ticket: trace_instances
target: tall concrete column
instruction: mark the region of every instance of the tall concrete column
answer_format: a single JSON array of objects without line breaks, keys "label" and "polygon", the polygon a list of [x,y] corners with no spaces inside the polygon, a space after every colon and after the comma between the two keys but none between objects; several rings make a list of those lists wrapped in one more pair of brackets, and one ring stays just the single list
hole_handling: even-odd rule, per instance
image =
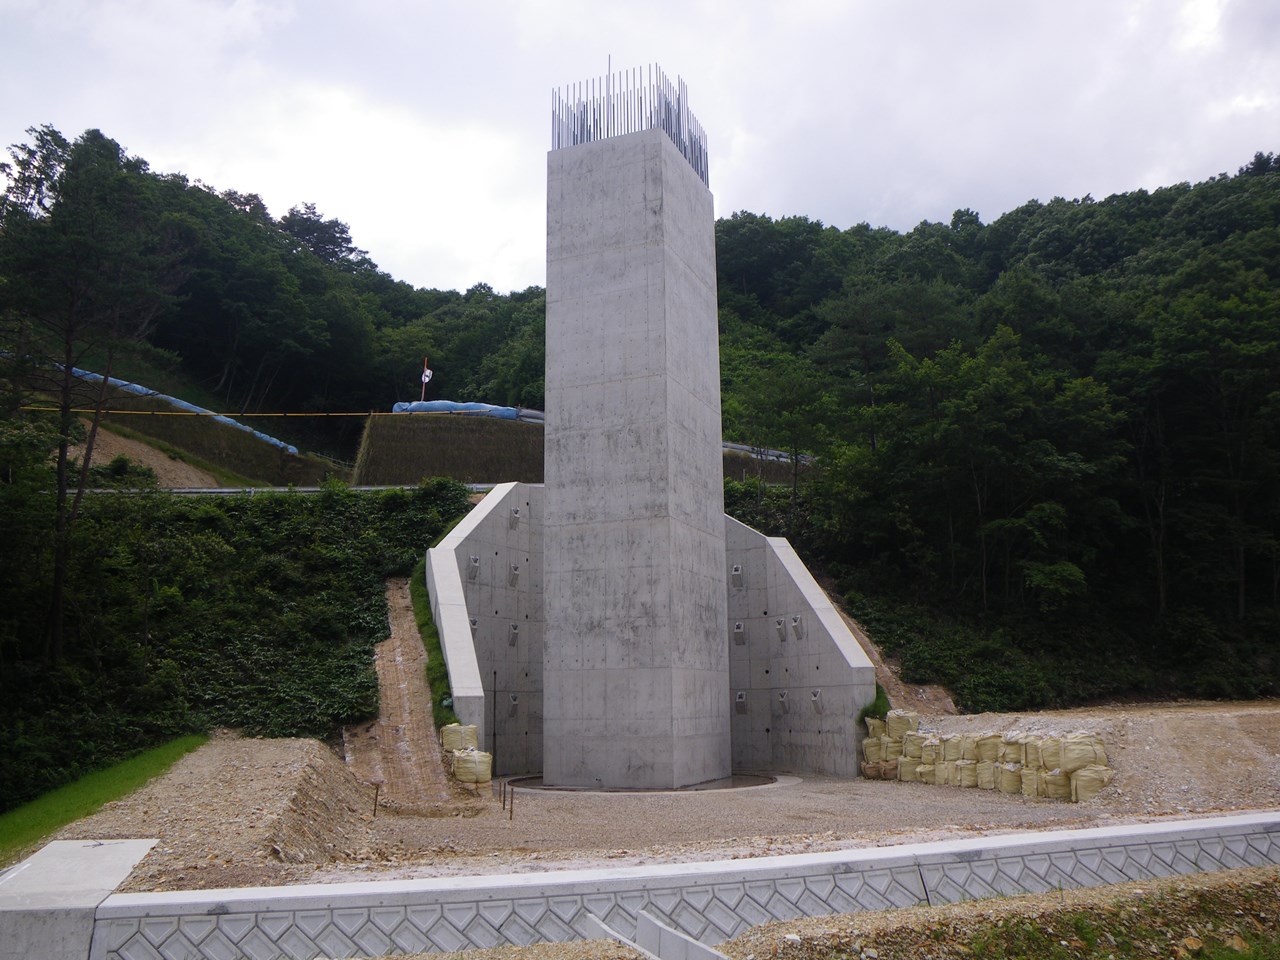
[{"label": "tall concrete column", "polygon": [[551,785],[617,788],[671,788],[727,777],[731,771],[727,598],[713,208],[711,194],[691,164],[662,129],[649,129],[553,150],[548,154],[548,238],[544,562],[544,782]]}]

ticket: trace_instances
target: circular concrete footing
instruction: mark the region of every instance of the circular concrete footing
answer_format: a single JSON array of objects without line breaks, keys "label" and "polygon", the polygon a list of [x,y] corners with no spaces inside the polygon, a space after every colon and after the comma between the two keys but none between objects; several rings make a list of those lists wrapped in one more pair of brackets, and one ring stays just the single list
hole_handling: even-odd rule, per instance
[{"label": "circular concrete footing", "polygon": [[729,777],[674,789],[639,789],[584,787],[545,785],[540,776],[520,776],[510,778],[506,783],[512,788],[533,790],[609,794],[665,794],[728,790],[741,790],[793,785],[801,782],[799,777],[764,774],[736,774]]}]

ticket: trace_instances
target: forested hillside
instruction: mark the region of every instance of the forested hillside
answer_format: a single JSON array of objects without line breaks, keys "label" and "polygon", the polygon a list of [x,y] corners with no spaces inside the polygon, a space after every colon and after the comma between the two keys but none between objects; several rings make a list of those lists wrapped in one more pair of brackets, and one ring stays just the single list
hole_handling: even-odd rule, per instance
[{"label": "forested hillside", "polygon": [[717,224],[727,428],[822,454],[795,537],[842,573],[856,608],[904,658],[910,676],[951,682],[966,708],[1033,705],[1129,694],[1249,695],[1280,692],[1280,158],[1261,153],[1236,175],[1094,200],[1031,202],[984,226],[971,211],[957,211],[949,224],[925,223],[904,235],[862,226],[841,232],[801,217],[777,220],[742,212]]},{"label": "forested hillside", "polygon": [[[807,218],[738,213],[716,223],[725,438],[811,453],[817,459],[785,489],[729,484],[727,500],[737,516],[792,538],[833,580],[913,680],[943,680],[966,709],[1013,708],[1123,696],[1280,694],[1280,157],[1261,153],[1235,174],[1101,199],[1033,201],[984,225],[972,210],[901,233],[864,224],[842,231]],[[92,687],[82,702],[103,704],[180,680],[156,658],[152,615],[173,600],[168,577],[200,582],[193,554],[250,551],[261,524],[221,506],[204,519],[172,516],[191,544],[162,549],[140,517],[92,504],[79,493],[89,478],[67,451],[84,430],[74,410],[99,408],[108,398],[65,372],[74,365],[131,378],[217,410],[310,413],[380,410],[417,395],[420,358],[431,355],[430,396],[542,407],[545,297],[540,287],[502,295],[481,284],[465,292],[416,289],[389,276],[352,243],[346,225],[303,202],[277,221],[257,197],[158,172],[96,130],[71,141],[45,126],[11,149],[0,216],[0,500],[7,532],[0,544],[0,662],[14,724],[5,733],[37,753],[50,741],[23,717]],[[313,449],[351,456],[361,420],[292,418],[271,430]],[[302,561],[248,568],[287,609],[306,565],[342,566],[324,552]],[[140,679],[104,691],[93,678],[107,660],[132,664]],[[187,717],[206,717],[186,694],[160,697]],[[104,569],[142,577],[124,592]]]}]

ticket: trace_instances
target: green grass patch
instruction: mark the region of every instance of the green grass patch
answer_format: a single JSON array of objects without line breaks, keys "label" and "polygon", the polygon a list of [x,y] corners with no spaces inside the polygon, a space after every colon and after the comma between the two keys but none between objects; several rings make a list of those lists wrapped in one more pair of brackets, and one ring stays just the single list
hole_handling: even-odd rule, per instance
[{"label": "green grass patch", "polygon": [[451,703],[451,689],[438,631],[435,626],[431,611],[429,594],[425,584],[425,554],[415,567],[410,579],[410,596],[415,617],[427,655],[426,675],[431,695],[433,718],[437,730],[446,725],[460,722],[451,706],[444,706],[447,697]]},{"label": "green grass patch", "polygon": [[56,830],[93,813],[109,802],[127,795],[168,769],[181,758],[207,742],[206,735],[190,735],[176,739],[107,768],[87,775],[0,816],[0,864],[6,864]]},{"label": "green grass patch", "polygon": [[890,706],[886,692],[881,685],[877,682],[875,699],[861,710],[858,717],[858,722],[862,723],[868,717],[880,719],[885,719]]}]

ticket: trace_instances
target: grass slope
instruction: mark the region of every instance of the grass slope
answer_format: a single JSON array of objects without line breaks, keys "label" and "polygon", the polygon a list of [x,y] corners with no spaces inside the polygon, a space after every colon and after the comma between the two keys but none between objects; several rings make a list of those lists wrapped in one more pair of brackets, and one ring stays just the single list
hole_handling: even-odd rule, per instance
[{"label": "grass slope", "polygon": [[109,802],[127,795],[170,768],[176,762],[208,741],[206,735],[190,735],[176,739],[107,768],[91,773],[0,816],[0,864],[5,864],[63,826],[93,813]]},{"label": "grass slope", "polygon": [[[426,476],[445,476],[465,483],[544,482],[543,425],[487,417],[450,414],[399,414],[372,416],[367,420],[351,482],[356,485],[414,485]],[[737,480],[760,478],[769,483],[792,483],[791,464],[758,460],[739,452],[725,451],[723,458],[724,476]]]}]

